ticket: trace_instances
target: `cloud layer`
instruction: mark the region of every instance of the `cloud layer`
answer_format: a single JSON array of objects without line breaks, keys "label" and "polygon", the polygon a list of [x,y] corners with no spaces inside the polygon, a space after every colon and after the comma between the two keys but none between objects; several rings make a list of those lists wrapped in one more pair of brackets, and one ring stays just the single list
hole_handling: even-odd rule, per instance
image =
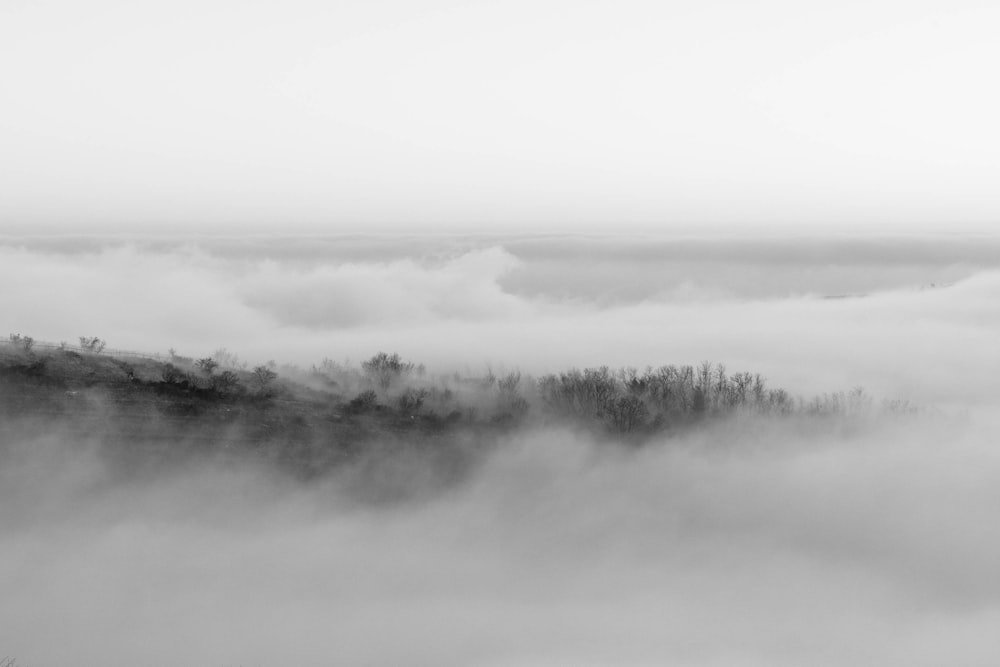
[{"label": "cloud layer", "polygon": [[[404,502],[371,504],[356,497],[359,471],[345,470],[332,479],[304,487],[255,468],[201,467],[143,479],[123,479],[80,443],[58,437],[5,445],[0,473],[0,571],[9,573],[0,612],[9,651],[28,664],[82,665],[257,664],[479,665],[497,667],[548,665],[690,665],[995,664],[1000,648],[992,629],[1000,618],[1000,589],[994,577],[1000,533],[983,511],[1000,501],[1000,461],[995,446],[997,423],[941,420],[848,428],[749,420],[632,450],[555,430],[520,435],[498,448],[458,486],[430,490]],[[394,484],[367,471],[363,484]]]},{"label": "cloud layer", "polygon": [[484,369],[487,362],[541,374],[575,365],[725,362],[730,370],[761,371],[774,384],[804,394],[866,386],[869,391],[946,408],[917,419],[871,421],[738,419],[636,448],[556,429],[520,433],[463,467],[395,450],[306,485],[245,462],[123,473],[99,446],[51,426],[43,436],[16,437],[9,424],[0,443],[0,625],[5,652],[30,665],[322,665],[528,667],[559,665],[993,665],[999,657],[1000,588],[995,576],[1000,534],[988,515],[1000,499],[998,336],[1000,323],[1000,245],[992,238],[809,239],[514,237],[411,238],[7,239],[0,247],[0,311],[11,330],[53,341],[99,334],[114,347],[205,356],[221,345],[255,363],[269,358],[306,364],[394,349],[436,371]]},{"label": "cloud layer", "polygon": [[583,365],[654,365],[719,360],[734,370],[758,371],[797,394],[831,391],[863,385],[875,393],[937,404],[987,404],[1000,394],[993,369],[999,360],[995,339],[1000,323],[1000,247],[993,238],[799,239],[702,239],[546,237],[420,238],[335,237],[319,239],[208,239],[195,242],[98,240],[9,240],[0,247],[0,280],[11,287],[0,294],[0,305],[10,328],[43,340],[74,342],[79,335],[102,335],[111,347],[204,356],[223,346],[254,363],[272,359],[308,365],[325,358],[361,360],[380,350],[395,350],[438,371],[480,370],[489,362],[540,374]]}]

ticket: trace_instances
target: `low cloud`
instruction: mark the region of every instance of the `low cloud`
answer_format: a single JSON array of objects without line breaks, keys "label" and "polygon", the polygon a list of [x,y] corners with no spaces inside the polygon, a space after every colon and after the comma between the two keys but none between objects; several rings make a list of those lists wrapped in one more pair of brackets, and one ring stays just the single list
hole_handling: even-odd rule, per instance
[{"label": "low cloud", "polygon": [[662,261],[639,241],[609,239],[605,251],[598,242],[569,238],[448,238],[414,241],[410,251],[401,240],[372,238],[319,239],[215,240],[193,242],[91,241],[79,247],[23,240],[0,245],[0,280],[13,287],[2,292],[0,306],[11,329],[44,340],[73,342],[79,334],[103,336],[112,348],[165,352],[171,346],[187,356],[205,356],[222,346],[255,363],[273,359],[307,366],[324,358],[361,360],[380,350],[394,350],[439,372],[482,369],[487,362],[541,374],[573,366],[693,364],[705,359],[726,363],[730,371],[755,370],[796,394],[822,393],[863,385],[874,393],[941,405],[989,405],[1000,395],[994,370],[1000,358],[994,335],[1000,326],[1000,260],[994,261],[989,239],[963,264],[956,254],[975,240],[903,239],[895,250],[883,240],[824,246],[815,241],[740,242],[734,239],[646,243],[662,254]]},{"label": "low cloud", "polygon": [[[985,514],[1000,501],[999,402],[1000,264],[984,249],[963,263],[953,246],[926,240],[881,258],[878,243],[858,254],[793,243],[768,251],[729,244],[640,251],[635,241],[600,244],[570,239],[425,239],[412,244],[367,238],[316,240],[99,241],[74,246],[16,239],[0,245],[0,311],[11,330],[53,341],[99,334],[113,347],[204,356],[222,345],[254,363],[271,358],[308,365],[325,357],[361,359],[382,348],[428,364],[430,372],[503,365],[536,374],[585,365],[636,365],[722,361],[730,371],[760,371],[774,384],[804,395],[865,385],[870,392],[944,408],[925,417],[875,421],[740,418],[632,448],[562,429],[525,431],[450,466],[450,448],[425,458],[421,449],[372,446],[363,465],[345,466],[307,485],[247,461],[122,472],[100,445],[57,430],[28,440],[7,432],[0,444],[0,625],[4,651],[27,665],[319,665],[338,664],[507,667],[566,665],[993,665],[999,656],[1000,590],[993,572],[1000,553],[1000,533]],[[772,261],[802,248],[801,261]]]},{"label": "low cloud", "polygon": [[11,444],[3,449],[0,571],[9,572],[0,617],[9,652],[28,665],[243,664],[491,665],[689,665],[994,664],[1000,649],[990,630],[1000,618],[1000,590],[993,572],[1000,553],[1000,533],[982,512],[1000,501],[1000,460],[994,448],[999,424],[985,420],[881,423],[841,430],[824,425],[756,419],[724,425],[634,449],[559,430],[521,434],[502,444],[459,482],[401,502],[372,504],[357,495],[357,475],[374,484],[370,471],[345,470],[306,486],[252,466],[202,466],[139,479],[121,477],[81,443],[57,437]]},{"label": "low cloud", "polygon": [[347,262],[303,268],[289,267],[273,261],[264,261],[256,271],[239,282],[238,291],[247,305],[271,316],[279,325],[323,329],[338,329],[362,326],[393,326],[431,322],[446,326],[453,321],[476,321],[523,317],[528,312],[520,299],[501,290],[497,280],[517,265],[517,260],[501,248],[493,247],[430,263],[407,259],[374,263]]}]

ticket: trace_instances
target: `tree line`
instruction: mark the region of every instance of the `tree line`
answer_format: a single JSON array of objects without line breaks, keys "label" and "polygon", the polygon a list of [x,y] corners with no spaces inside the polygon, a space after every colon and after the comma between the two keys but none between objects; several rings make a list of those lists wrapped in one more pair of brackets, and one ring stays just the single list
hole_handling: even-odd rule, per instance
[{"label": "tree line", "polygon": [[[473,414],[495,421],[557,420],[581,423],[621,434],[652,432],[738,414],[783,415],[858,415],[872,409],[872,398],[861,388],[805,399],[793,397],[787,390],[770,386],[760,373],[743,372],[729,373],[724,364],[705,361],[697,365],[666,365],[641,371],[631,367],[616,369],[605,366],[570,370],[535,378],[516,371],[496,374],[489,368],[482,377],[462,377],[457,374],[429,377],[423,367],[393,354],[380,352],[356,367],[327,360],[312,367],[309,375],[353,396],[346,405],[351,412],[360,413],[382,409],[411,414]],[[894,402],[883,405],[893,409],[909,404]]]},{"label": "tree line", "polygon": [[[403,420],[516,424],[521,422],[556,421],[576,423],[624,435],[656,432],[738,414],[785,415],[858,415],[872,410],[873,400],[861,388],[804,399],[792,397],[786,390],[769,386],[762,374],[742,371],[730,373],[724,364],[704,361],[697,365],[666,365],[639,370],[633,367],[613,369],[607,366],[580,368],[534,377],[515,371],[495,373],[489,368],[480,376],[464,377],[457,373],[429,375],[425,366],[405,359],[400,354],[380,351],[356,365],[325,360],[307,370],[270,362],[252,367],[224,348],[202,358],[184,357],[171,348],[170,362],[159,364],[159,383],[174,392],[196,392],[202,397],[270,399],[282,395],[293,401],[303,385],[324,393],[332,410],[355,416],[378,413]],[[80,349],[100,356],[106,341],[97,337],[80,337]],[[32,338],[13,333],[8,341],[23,354],[32,355]],[[917,408],[904,401],[883,402],[883,408],[896,413],[914,412]],[[130,369],[126,376],[133,383],[136,379]]]}]

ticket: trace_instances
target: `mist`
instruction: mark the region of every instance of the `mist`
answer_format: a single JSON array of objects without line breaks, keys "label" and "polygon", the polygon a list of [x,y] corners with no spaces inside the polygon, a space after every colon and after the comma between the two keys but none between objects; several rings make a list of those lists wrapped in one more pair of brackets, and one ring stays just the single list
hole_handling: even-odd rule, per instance
[{"label": "mist", "polygon": [[[759,372],[797,398],[863,386],[870,396],[913,402],[919,409],[820,414],[736,412],[638,436],[614,433],[594,423],[528,419],[510,428],[472,425],[449,436],[413,437],[370,420],[365,440],[311,443],[327,463],[306,475],[254,444],[233,448],[242,435],[205,412],[205,433],[156,421],[91,387],[60,402],[93,405],[86,422],[40,415],[26,398],[0,420],[0,650],[27,667],[71,665],[466,665],[488,667],[570,665],[990,665],[1000,656],[994,629],[1000,620],[1000,531],[988,517],[1000,498],[997,348],[1000,248],[993,237],[589,237],[507,236],[241,238],[6,238],[0,246],[0,304],[9,327],[44,342],[102,335],[113,349],[202,357],[223,346],[253,364],[275,359],[279,376],[293,383],[324,358],[348,368],[382,348],[427,365],[427,383],[458,370],[472,377],[517,368],[527,379],[576,367],[724,363],[730,371]],[[4,375],[5,400],[31,377]],[[135,411],[127,428],[112,433],[115,411]],[[343,385],[340,412],[358,387]],[[331,433],[343,435],[352,423],[346,416]]]},{"label": "mist", "polygon": [[754,370],[796,394],[812,394],[863,386],[875,394],[934,404],[988,404],[1000,391],[994,369],[1000,358],[994,337],[1000,324],[1000,245],[995,236],[927,235],[800,235],[704,237],[642,236],[388,236],[148,238],[10,237],[0,245],[0,281],[18,288],[0,291],[0,306],[13,327],[40,340],[57,342],[83,335],[102,335],[112,348],[202,357],[224,347],[254,364],[273,360],[308,367],[325,359],[356,362],[380,350],[394,350],[439,372],[482,372],[488,364],[541,374],[587,365],[637,366],[720,360],[734,370]]},{"label": "mist", "polygon": [[118,0],[0,0],[0,342],[0,667],[279,666],[454,667],[1000,665],[1000,531],[990,515],[1000,499],[1000,257],[997,124],[1000,6],[981,0],[750,0],[339,0],[122,2]]},{"label": "mist", "polygon": [[[416,458],[406,462],[407,475],[394,475],[390,459],[347,468],[305,484],[249,462],[184,466],[138,478],[122,474],[95,443],[75,441],[67,434],[11,443],[3,448],[1,566],[6,586],[0,617],[5,651],[28,665],[238,664],[497,665],[620,665],[991,664],[1000,652],[995,636],[1000,590],[994,571],[1000,552],[1000,532],[983,514],[1000,500],[996,420],[931,418],[819,425],[758,419],[715,426],[637,448],[562,429],[522,432],[484,453],[472,470],[444,485]],[[382,488],[394,501],[376,502],[371,490]]]}]

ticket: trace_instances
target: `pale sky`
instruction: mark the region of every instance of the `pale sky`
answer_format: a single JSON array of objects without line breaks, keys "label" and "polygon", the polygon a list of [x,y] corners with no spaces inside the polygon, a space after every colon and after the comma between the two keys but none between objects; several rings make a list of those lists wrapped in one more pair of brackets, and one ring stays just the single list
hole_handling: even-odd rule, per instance
[{"label": "pale sky", "polygon": [[255,2],[223,0],[152,2],[3,0],[0,11],[0,230],[300,229],[314,231],[418,229],[551,230],[787,225],[807,227],[987,228],[1000,218],[1000,90],[995,84],[1000,56],[1000,5],[970,0],[748,1],[537,0],[523,1],[400,0]]}]

